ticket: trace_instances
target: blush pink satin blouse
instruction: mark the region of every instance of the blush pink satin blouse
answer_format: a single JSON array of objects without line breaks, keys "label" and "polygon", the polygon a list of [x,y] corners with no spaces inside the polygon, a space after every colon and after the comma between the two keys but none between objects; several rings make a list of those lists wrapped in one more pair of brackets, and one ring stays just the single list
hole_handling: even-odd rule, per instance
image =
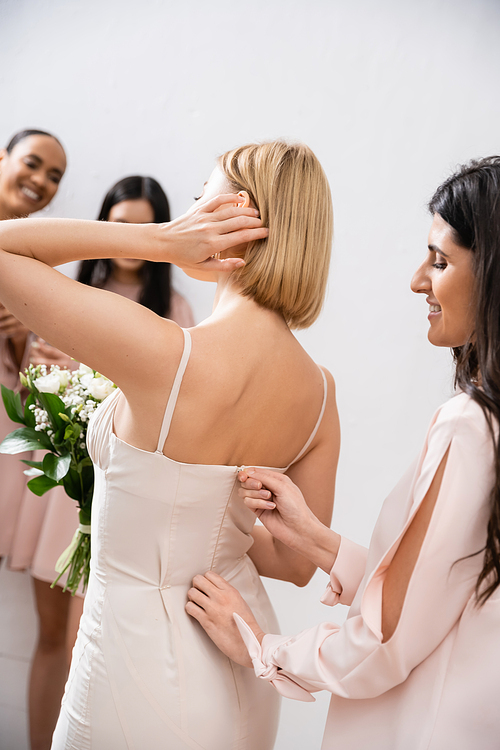
[{"label": "blush pink satin blouse", "polygon": [[[375,528],[369,551],[343,539],[324,602],[351,604],[348,618],[342,627],[329,621],[293,637],[266,635],[261,647],[241,619],[237,621],[252,658],[257,675],[272,682],[281,694],[301,700],[311,700],[313,691],[328,690],[332,695],[322,750],[472,750],[497,750],[500,746],[500,712],[497,705],[500,692],[500,589],[481,607],[476,606],[475,585],[483,564],[483,553],[473,554],[484,549],[490,509],[490,494],[494,479],[494,457],[491,437],[481,408],[468,395],[460,393],[435,413],[418,463],[409,470],[387,498]],[[410,581],[398,626],[390,639],[382,644],[381,622],[382,588],[387,567],[426,493],[448,447],[449,453],[439,495],[424,542]]]}]

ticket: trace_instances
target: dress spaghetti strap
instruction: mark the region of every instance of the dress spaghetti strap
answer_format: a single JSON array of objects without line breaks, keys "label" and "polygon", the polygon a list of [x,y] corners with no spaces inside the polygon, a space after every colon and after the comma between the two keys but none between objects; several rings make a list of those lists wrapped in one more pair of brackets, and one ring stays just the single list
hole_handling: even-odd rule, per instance
[{"label": "dress spaghetti strap", "polygon": [[322,369],[318,368],[320,370],[323,380],[324,389],[324,393],[322,405],[318,419],[314,428],[306,443],[294,459],[294,460],[290,462],[286,468],[286,470],[295,463],[302,458],[312,442],[320,426],[324,413],[326,407],[327,393],[327,382],[326,377]]},{"label": "dress spaghetti strap", "polygon": [[168,435],[181,384],[189,359],[191,351],[191,337],[188,329],[182,329],[184,336],[184,348],[183,352],[167,404],[160,433],[156,453],[162,453],[164,444]]}]

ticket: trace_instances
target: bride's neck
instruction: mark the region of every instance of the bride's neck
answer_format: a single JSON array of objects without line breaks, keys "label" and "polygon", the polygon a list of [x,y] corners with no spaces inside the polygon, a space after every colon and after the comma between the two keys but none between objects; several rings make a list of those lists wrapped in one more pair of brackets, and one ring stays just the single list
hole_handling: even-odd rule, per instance
[{"label": "bride's neck", "polygon": [[206,322],[231,321],[237,324],[239,323],[248,324],[252,318],[267,318],[280,326],[288,328],[283,316],[279,313],[265,308],[260,305],[251,298],[242,295],[237,286],[225,277],[218,281],[212,314]]}]

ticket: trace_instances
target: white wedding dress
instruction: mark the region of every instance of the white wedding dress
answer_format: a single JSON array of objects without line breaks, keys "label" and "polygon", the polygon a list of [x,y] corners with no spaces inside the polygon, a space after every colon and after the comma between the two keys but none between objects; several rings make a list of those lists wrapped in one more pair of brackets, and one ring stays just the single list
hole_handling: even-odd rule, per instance
[{"label": "white wedding dress", "polygon": [[[271,685],[256,679],[252,670],[234,664],[215,647],[197,622],[184,612],[193,575],[212,569],[232,583],[249,603],[262,627],[268,632],[279,633],[276,618],[257,571],[248,555],[255,517],[238,496],[237,466],[185,464],[170,459],[162,453],[192,345],[189,332],[185,330],[185,347],[168,402],[156,452],[143,451],[122,441],[113,433],[113,415],[121,394],[118,390],[97,409],[88,431],[88,446],[95,468],[95,487],[92,516],[92,557],[90,581],[61,711],[51,750],[272,750],[279,716],[279,697]],[[320,423],[326,400],[326,393],[317,426],[297,460],[308,446]]]}]

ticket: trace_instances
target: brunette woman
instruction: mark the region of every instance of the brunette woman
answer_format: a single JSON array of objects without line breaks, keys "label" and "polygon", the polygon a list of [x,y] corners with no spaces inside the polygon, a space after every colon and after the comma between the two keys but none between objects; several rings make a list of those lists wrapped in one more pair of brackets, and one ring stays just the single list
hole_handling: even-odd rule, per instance
[{"label": "brunette woman", "polygon": [[265,634],[238,592],[213,572],[195,577],[187,609],[228,656],[241,665],[253,666],[258,676],[273,683],[279,692],[300,700],[312,700],[311,693],[321,689],[333,693],[323,744],[324,750],[448,750],[496,750],[499,744],[500,640],[500,446],[498,436],[500,411],[500,156],[467,163],[439,187],[428,205],[433,218],[425,259],[412,278],[412,291],[425,295],[429,310],[429,340],[434,346],[450,347],[455,358],[457,394],[434,414],[420,458],[388,497],[379,517],[368,552],[327,528],[310,512],[299,489],[287,478],[257,468],[241,472],[242,495],[274,536],[331,574],[325,602],[351,604],[347,620],[341,627],[330,621],[293,637]]},{"label": "brunette woman", "polygon": [[[140,259],[115,258],[82,261],[77,281],[118,293],[140,303],[162,317],[169,318],[182,327],[192,327],[194,323],[193,313],[187,301],[172,286],[170,263],[154,263]],[[118,181],[105,196],[98,218],[99,220],[126,223],[162,223],[170,221],[170,211],[167,196],[158,182],[153,177],[131,176]]]}]

